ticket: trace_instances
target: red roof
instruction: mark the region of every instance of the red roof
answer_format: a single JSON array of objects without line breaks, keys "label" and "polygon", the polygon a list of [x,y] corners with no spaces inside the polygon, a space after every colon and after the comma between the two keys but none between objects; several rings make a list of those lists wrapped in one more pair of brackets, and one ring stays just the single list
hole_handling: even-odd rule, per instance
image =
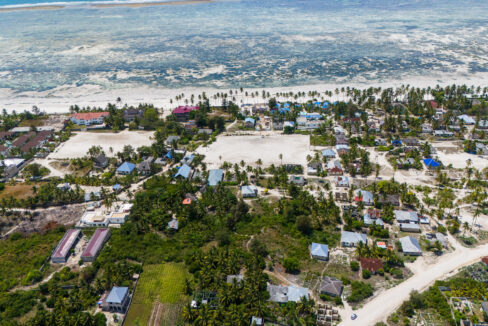
[{"label": "red roof", "polygon": [[102,117],[106,117],[109,116],[109,112],[103,111],[105,112],[95,112],[79,113],[75,113],[70,115],[70,118],[75,118],[78,120],[89,120],[98,119]]},{"label": "red roof", "polygon": [[369,270],[369,271],[374,273],[378,271],[379,269],[383,267],[382,260],[379,258],[367,258],[362,257],[360,260],[361,268],[364,269]]},{"label": "red roof", "polygon": [[67,256],[74,243],[78,237],[80,233],[80,229],[72,229],[68,230],[63,238],[60,242],[52,256],[54,258],[63,258]]},{"label": "red roof", "polygon": [[484,256],[486,257],[482,257],[482,259],[481,259],[483,263],[486,263],[484,264],[488,265],[488,256]]},{"label": "red roof", "polygon": [[98,254],[101,249],[107,238],[110,234],[110,230],[106,228],[99,228],[101,229],[97,229],[92,237],[89,242],[88,245],[82,254],[82,257],[94,257]]},{"label": "red roof", "polygon": [[190,112],[193,111],[199,110],[201,108],[198,106],[179,106],[173,110],[173,114],[185,114]]},{"label": "red roof", "polygon": [[429,101],[431,105],[431,107],[435,109],[438,108],[437,102],[433,100]]}]

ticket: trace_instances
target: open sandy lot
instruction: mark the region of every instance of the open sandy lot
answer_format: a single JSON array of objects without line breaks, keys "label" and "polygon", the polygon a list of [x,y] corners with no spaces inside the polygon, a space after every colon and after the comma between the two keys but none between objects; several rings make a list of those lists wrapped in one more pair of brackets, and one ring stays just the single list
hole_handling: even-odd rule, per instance
[{"label": "open sandy lot", "polygon": [[[66,142],[62,144],[52,153],[47,157],[50,159],[64,159],[79,158],[85,156],[90,148],[93,146],[101,146],[107,156],[113,156],[118,152],[122,150],[125,145],[130,145],[135,149],[141,146],[147,146],[152,144],[151,138],[154,132],[140,131],[124,131],[117,133],[80,132],[78,132]],[[113,151],[109,151],[111,147]]]},{"label": "open sandy lot", "polygon": [[262,160],[264,166],[268,166],[272,164],[280,164],[281,162],[279,155],[283,155],[283,164],[296,164],[307,165],[306,157],[313,154],[310,148],[309,136],[305,135],[269,135],[262,137],[259,135],[251,135],[249,136],[226,136],[218,137],[216,142],[207,147],[200,147],[196,152],[205,155],[205,162],[212,167],[216,167],[225,161],[233,163],[240,163],[242,159],[248,165],[255,166],[258,159]]}]

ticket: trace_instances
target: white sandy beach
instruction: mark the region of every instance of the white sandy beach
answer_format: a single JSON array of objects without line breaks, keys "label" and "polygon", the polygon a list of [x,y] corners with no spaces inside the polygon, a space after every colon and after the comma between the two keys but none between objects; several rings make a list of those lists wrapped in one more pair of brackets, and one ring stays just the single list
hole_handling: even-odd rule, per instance
[{"label": "white sandy beach", "polygon": [[[0,109],[5,109],[9,112],[29,110],[35,105],[47,113],[67,113],[71,105],[105,107],[109,102],[114,103],[119,96],[123,104],[134,105],[141,103],[151,103],[168,111],[180,104],[185,104],[185,100],[175,101],[175,96],[183,94],[189,102],[191,94],[195,94],[195,101],[199,101],[197,96],[203,92],[211,99],[211,103],[219,105],[222,99],[213,100],[213,95],[217,93],[229,93],[230,88],[194,88],[190,87],[174,89],[136,85],[132,87],[128,86],[115,89],[105,89],[96,85],[70,86],[68,85],[42,92],[28,92],[16,93],[8,89],[0,89]],[[238,87],[232,88],[237,103],[261,103],[269,101],[261,97],[261,93],[264,89],[271,94],[291,92],[295,93],[300,92],[318,91],[322,93],[344,87],[353,87],[363,89],[371,87],[394,88],[406,85],[423,88],[428,87],[442,86],[455,84],[460,85],[465,84],[469,86],[473,85],[482,87],[488,85],[488,73],[469,77],[461,76],[446,76],[441,79],[433,78],[411,78],[381,82],[346,83],[342,84],[323,84],[281,87],[244,88],[244,92],[248,92],[249,96],[239,93],[235,94]],[[337,95],[333,94],[332,98],[324,97],[323,100],[346,100],[342,94]],[[309,101],[309,97],[301,97],[297,101]],[[251,97],[251,92],[259,92],[259,96]],[[287,98],[278,98],[283,102]]]}]

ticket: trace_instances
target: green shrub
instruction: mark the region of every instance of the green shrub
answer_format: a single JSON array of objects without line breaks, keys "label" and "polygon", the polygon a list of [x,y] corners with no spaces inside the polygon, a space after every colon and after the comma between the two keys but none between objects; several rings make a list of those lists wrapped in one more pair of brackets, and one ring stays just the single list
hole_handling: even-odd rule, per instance
[{"label": "green shrub", "polygon": [[359,267],[359,262],[355,261],[351,261],[350,263],[350,267],[352,271],[358,271],[360,266]]},{"label": "green shrub", "polygon": [[371,276],[371,272],[369,270],[365,269],[362,270],[362,275],[363,279],[369,279]]},{"label": "green shrub", "polygon": [[283,262],[283,266],[285,269],[287,273],[297,273],[299,270],[299,263],[298,259],[293,257],[288,257],[290,258],[285,258]]}]

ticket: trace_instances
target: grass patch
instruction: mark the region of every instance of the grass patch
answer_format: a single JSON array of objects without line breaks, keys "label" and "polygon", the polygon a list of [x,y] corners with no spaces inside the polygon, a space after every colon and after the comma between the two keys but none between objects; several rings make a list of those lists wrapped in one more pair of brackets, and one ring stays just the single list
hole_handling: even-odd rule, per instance
[{"label": "grass patch", "polygon": [[17,199],[24,199],[33,196],[34,194],[32,190],[33,185],[21,183],[22,184],[10,185],[6,184],[4,190],[0,192],[0,199],[3,198],[8,198],[11,196]]},{"label": "grass patch", "polygon": [[161,302],[163,307],[161,320],[163,325],[173,325],[177,324],[180,317],[180,311],[187,297],[184,293],[185,285],[185,279],[188,274],[186,270],[182,264],[172,263],[152,265],[145,265],[137,286],[126,320],[125,325],[148,325],[155,302]]}]

